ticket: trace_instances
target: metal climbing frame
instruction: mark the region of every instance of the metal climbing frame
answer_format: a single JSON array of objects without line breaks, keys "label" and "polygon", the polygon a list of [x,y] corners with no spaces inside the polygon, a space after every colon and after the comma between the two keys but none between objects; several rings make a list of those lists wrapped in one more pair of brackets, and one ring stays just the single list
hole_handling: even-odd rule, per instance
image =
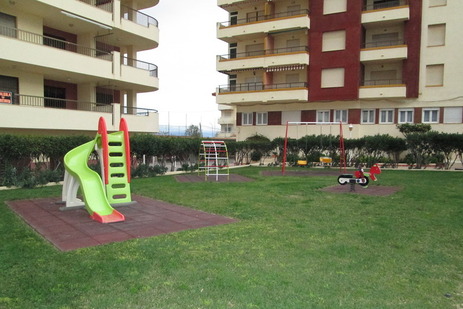
[{"label": "metal climbing frame", "polygon": [[218,181],[220,176],[227,176],[227,180],[229,180],[229,169],[228,152],[227,147],[224,141],[202,141],[199,152],[199,163],[198,174],[204,172],[205,176],[205,180],[207,180],[209,176],[215,176],[215,180]]}]

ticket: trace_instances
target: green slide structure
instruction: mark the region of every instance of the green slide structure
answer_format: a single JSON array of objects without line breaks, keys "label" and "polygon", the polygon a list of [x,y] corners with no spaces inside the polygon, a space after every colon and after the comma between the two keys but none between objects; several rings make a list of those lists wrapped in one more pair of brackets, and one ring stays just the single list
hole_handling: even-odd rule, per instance
[{"label": "green slide structure", "polygon": [[[104,118],[100,118],[98,129],[98,134],[94,140],[74,148],[65,155],[64,162],[66,171],[63,189],[63,201],[67,202],[65,208],[80,207],[84,205],[93,220],[103,223],[108,223],[124,221],[124,216],[110,205],[125,204],[131,203],[130,184],[130,160],[128,155],[130,151],[127,126],[125,120],[121,118],[120,131],[109,134],[107,133]],[[89,157],[95,148],[99,154],[102,176],[89,168],[88,163]],[[84,203],[77,198],[77,193],[79,186],[84,199]]]}]

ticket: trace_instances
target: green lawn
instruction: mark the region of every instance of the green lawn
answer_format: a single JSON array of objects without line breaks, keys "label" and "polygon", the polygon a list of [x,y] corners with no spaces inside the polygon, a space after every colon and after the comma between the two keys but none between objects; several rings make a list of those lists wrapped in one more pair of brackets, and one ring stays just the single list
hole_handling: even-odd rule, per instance
[{"label": "green lawn", "polygon": [[248,183],[179,183],[171,176],[134,180],[131,187],[134,193],[205,211],[240,219],[237,223],[211,227],[61,253],[32,230],[5,205],[5,200],[60,196],[61,186],[27,190],[0,191],[0,308],[266,308],[461,308],[463,302],[463,172],[413,171],[383,171],[375,185],[401,186],[402,190],[392,196],[380,197],[322,192],[318,189],[336,184],[335,177],[264,177],[259,174],[264,169],[252,167],[232,171],[256,180]]}]

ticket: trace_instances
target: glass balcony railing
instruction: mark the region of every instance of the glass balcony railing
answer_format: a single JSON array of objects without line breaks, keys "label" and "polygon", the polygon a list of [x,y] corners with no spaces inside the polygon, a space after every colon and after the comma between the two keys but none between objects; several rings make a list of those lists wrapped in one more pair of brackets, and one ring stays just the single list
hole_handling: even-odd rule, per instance
[{"label": "glass balcony railing", "polygon": [[309,10],[305,9],[301,10],[290,11],[278,13],[266,15],[253,15],[252,17],[248,17],[240,19],[233,19],[229,21],[219,23],[221,27],[227,27],[237,25],[242,25],[255,22],[268,20],[280,18],[297,16],[302,15],[309,15]]},{"label": "glass balcony railing", "polygon": [[366,1],[363,8],[364,11],[375,10],[391,8],[401,6],[408,5],[408,0],[375,0],[373,1],[369,0],[371,1]]},{"label": "glass balcony railing", "polygon": [[223,55],[219,55],[217,56],[219,60],[219,61],[232,59],[236,59],[250,57],[256,57],[266,55],[275,55],[288,53],[299,52],[307,52],[309,51],[308,46],[298,46],[296,47],[291,47],[271,49],[266,50],[254,51],[238,53],[232,53]]},{"label": "glass balcony railing", "polygon": [[361,84],[361,86],[380,86],[399,85],[404,84],[403,80],[401,79],[382,79],[380,80],[364,80]]},{"label": "glass balcony railing", "polygon": [[386,47],[403,45],[406,43],[402,40],[382,40],[380,41],[375,41],[367,42],[363,44],[362,48],[375,48]]}]

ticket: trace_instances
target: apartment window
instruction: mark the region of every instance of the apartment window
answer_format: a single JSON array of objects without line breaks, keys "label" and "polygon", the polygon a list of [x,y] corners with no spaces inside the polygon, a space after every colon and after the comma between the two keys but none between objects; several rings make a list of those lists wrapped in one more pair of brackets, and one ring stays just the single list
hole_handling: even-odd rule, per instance
[{"label": "apartment window", "polygon": [[3,13],[0,12],[0,34],[6,36],[12,37],[16,37],[16,17],[14,16]]},{"label": "apartment window", "polygon": [[327,88],[344,87],[344,81],[345,69],[343,68],[333,68],[331,69],[322,69],[321,84],[321,88]]},{"label": "apartment window", "polygon": [[230,25],[236,25],[238,21],[238,12],[230,12]]},{"label": "apartment window", "polygon": [[288,122],[297,122],[301,121],[301,111],[282,111],[282,124],[286,124]]},{"label": "apartment window", "polygon": [[325,32],[323,33],[322,50],[324,52],[340,50],[344,50],[346,47],[346,32],[345,30],[341,30],[339,31],[333,31]]},{"label": "apartment window", "polygon": [[438,123],[439,121],[439,109],[437,108],[425,108],[427,109],[423,109],[423,123]]},{"label": "apartment window", "polygon": [[401,123],[413,123],[414,112],[413,109],[400,109],[399,112],[399,117],[398,122]]},{"label": "apartment window", "polygon": [[362,110],[361,119],[361,123],[364,124],[374,124],[375,122],[375,110],[373,109],[365,109],[367,110]]},{"label": "apartment window", "polygon": [[257,56],[264,55],[264,44],[262,43],[260,44],[253,44],[247,45],[245,46],[246,52],[246,56]]},{"label": "apartment window", "polygon": [[398,6],[400,5],[400,0],[374,0],[373,8],[376,9],[381,9]]},{"label": "apartment window", "polygon": [[334,115],[334,122],[338,122],[347,123],[348,119],[348,111],[346,110],[335,110]]},{"label": "apartment window", "polygon": [[429,0],[429,7],[438,6],[443,6],[447,5],[447,0]]},{"label": "apartment window", "polygon": [[446,24],[438,24],[434,25],[429,25],[428,28],[428,46],[441,46],[445,45],[445,40]]},{"label": "apartment window", "polygon": [[12,92],[14,94],[18,94],[18,78],[15,77],[5,76],[0,75],[0,91]]},{"label": "apartment window", "polygon": [[444,108],[444,115],[443,119],[444,123],[462,123],[463,121],[463,107],[448,107]]},{"label": "apartment window", "polygon": [[390,32],[392,33],[388,33],[374,34],[372,36],[372,42],[367,43],[365,47],[367,48],[376,47],[391,46],[398,45],[403,43],[399,38],[399,33],[397,32]]},{"label": "apartment window", "polygon": [[320,110],[322,111],[317,111],[317,122],[330,122],[330,111],[328,110]]},{"label": "apartment window", "polygon": [[268,113],[266,112],[260,112],[256,113],[256,124],[259,125],[267,125],[268,123]]},{"label": "apartment window", "polygon": [[237,43],[230,43],[229,46],[229,55],[230,59],[233,59],[237,57]]},{"label": "apartment window", "polygon": [[392,109],[383,109],[381,110],[380,111],[380,121],[378,121],[382,124],[392,124],[394,121],[394,110]]},{"label": "apartment window", "polygon": [[250,113],[242,113],[242,125],[253,125],[253,114],[252,112]]},{"label": "apartment window", "polygon": [[435,65],[427,65],[426,68],[426,86],[443,86],[444,82],[444,65],[442,64],[439,64]]},{"label": "apartment window", "polygon": [[50,86],[45,86],[44,89],[44,95],[45,97],[44,102],[44,106],[46,107],[59,108],[66,108],[66,88]]},{"label": "apartment window", "polygon": [[250,12],[246,14],[246,19],[248,23],[258,21],[264,19],[262,18],[265,14],[264,11],[253,11],[255,12]]},{"label": "apartment window", "polygon": [[231,74],[233,75],[229,75],[229,87],[231,92],[236,91],[237,79],[237,75]]},{"label": "apartment window", "polygon": [[347,0],[324,0],[323,5],[323,13],[324,15],[338,13],[347,11]]}]

